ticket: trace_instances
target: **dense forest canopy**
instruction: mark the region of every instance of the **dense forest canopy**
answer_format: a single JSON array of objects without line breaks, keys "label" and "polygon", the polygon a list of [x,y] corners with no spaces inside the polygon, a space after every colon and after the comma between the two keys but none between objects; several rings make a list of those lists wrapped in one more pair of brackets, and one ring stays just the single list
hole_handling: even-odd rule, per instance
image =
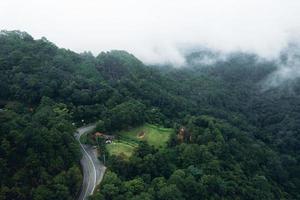
[{"label": "dense forest canopy", "polygon": [[[1,180],[0,199],[74,199],[78,193],[82,179],[79,166],[80,154],[79,147],[72,135],[75,130],[73,123],[77,126],[87,123],[101,120],[101,129],[109,133],[137,126],[146,122],[176,129],[165,149],[157,149],[143,142],[128,161],[113,155],[109,159],[108,170],[98,191],[90,199],[300,199],[300,79],[287,80],[275,87],[268,86],[266,80],[279,69],[278,62],[264,60],[255,55],[237,52],[220,59],[218,54],[205,50],[194,51],[186,55],[186,66],[179,68],[168,66],[146,66],[134,56],[124,51],[115,50],[101,53],[96,57],[87,52],[80,54],[64,49],[59,48],[45,38],[35,40],[28,33],[17,31],[1,31],[0,36],[0,121],[0,174]],[[183,126],[185,138],[180,142],[176,135]],[[284,63],[284,53],[282,57]]]}]

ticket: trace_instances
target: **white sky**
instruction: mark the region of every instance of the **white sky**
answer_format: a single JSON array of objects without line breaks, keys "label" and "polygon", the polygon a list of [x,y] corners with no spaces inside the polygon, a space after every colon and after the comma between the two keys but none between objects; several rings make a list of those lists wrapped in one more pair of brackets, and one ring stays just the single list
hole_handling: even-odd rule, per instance
[{"label": "white sky", "polygon": [[223,51],[241,50],[255,52],[265,57],[276,56],[280,50],[292,39],[298,38],[300,34],[300,0],[146,0],[36,0],[0,0],[0,29],[25,31],[37,38],[44,36],[49,40],[61,47],[70,49],[78,52],[91,51],[96,55],[101,51],[105,51],[113,49],[124,49],[134,54],[147,63],[160,63],[164,62],[181,63],[183,59],[178,50],[179,47],[185,47],[201,45]]}]

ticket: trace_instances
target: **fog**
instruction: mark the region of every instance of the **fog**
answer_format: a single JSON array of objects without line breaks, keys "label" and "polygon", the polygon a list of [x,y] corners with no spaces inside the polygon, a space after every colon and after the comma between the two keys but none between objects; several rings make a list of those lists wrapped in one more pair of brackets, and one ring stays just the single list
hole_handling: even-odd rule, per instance
[{"label": "fog", "polygon": [[107,1],[101,0],[28,0],[24,1],[18,0],[2,0],[0,8],[0,28],[8,30],[20,30],[25,31],[37,38],[44,36],[49,40],[61,47],[70,49],[77,52],[90,51],[95,55],[102,51],[107,51],[113,49],[122,49],[131,52],[144,62],[150,64],[160,64],[169,63],[179,66],[185,62],[181,52],[192,47],[202,46],[224,52],[238,51],[253,52],[265,58],[275,58],[300,32],[300,0],[294,0],[188,0],[111,0]]},{"label": "fog", "polygon": [[300,77],[300,43],[292,43],[287,46],[287,48],[282,50],[282,52],[281,56],[277,59],[276,60],[278,68],[279,69],[275,71],[269,75],[263,83],[263,90],[267,90],[278,87],[279,86],[294,80]]}]

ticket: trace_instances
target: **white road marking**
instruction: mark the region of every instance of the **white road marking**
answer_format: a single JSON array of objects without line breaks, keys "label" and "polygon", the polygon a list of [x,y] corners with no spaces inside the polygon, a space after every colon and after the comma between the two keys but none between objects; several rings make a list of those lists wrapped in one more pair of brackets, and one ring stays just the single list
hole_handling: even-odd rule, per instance
[{"label": "white road marking", "polygon": [[[80,141],[80,139],[82,135],[83,134],[89,130],[85,130],[87,131],[84,131],[80,134],[78,130],[78,141],[81,147],[87,156],[89,160],[92,164],[94,171],[94,183],[91,193],[92,195],[94,191],[96,186],[96,178],[97,180],[96,176],[97,178],[96,173],[96,168],[91,157],[85,149]],[[88,184],[87,189],[84,194],[84,200],[86,196],[86,194],[87,194],[90,183],[90,181],[88,181]]]},{"label": "white road marking", "polygon": [[[79,142],[79,143],[84,151],[88,157],[90,161],[91,162],[95,173],[94,174],[94,183],[93,188],[91,192],[91,194],[92,194],[95,188],[96,184],[96,169],[91,157],[90,156],[84,148],[80,141]],[[84,196],[86,196],[87,189],[86,191]],[[90,183],[88,180],[88,186],[89,184]],[[88,188],[90,187],[86,187]]]}]

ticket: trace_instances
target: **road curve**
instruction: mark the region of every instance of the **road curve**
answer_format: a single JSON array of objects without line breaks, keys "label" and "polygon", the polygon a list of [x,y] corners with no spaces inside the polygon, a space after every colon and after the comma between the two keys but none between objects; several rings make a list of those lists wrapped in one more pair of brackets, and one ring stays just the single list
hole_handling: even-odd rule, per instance
[{"label": "road curve", "polygon": [[80,137],[85,133],[92,130],[96,126],[94,125],[89,125],[87,126],[78,128],[75,134],[75,138],[76,138],[80,145],[83,156],[82,155],[81,163],[83,174],[83,181],[81,189],[80,194],[77,200],[86,200],[88,196],[89,196],[94,193],[95,188],[101,181],[105,172],[106,168],[98,159],[97,150],[92,148],[90,145],[86,145],[81,143],[80,141]]}]

